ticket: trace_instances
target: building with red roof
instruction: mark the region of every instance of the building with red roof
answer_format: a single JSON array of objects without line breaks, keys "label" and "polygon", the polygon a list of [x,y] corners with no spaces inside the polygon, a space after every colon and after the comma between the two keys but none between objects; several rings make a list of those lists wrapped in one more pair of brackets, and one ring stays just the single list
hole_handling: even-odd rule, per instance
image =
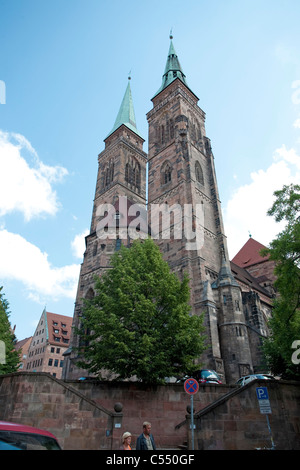
[{"label": "building with red roof", "polygon": [[18,340],[15,346],[16,351],[20,351],[20,363],[19,368],[20,370],[24,370],[24,366],[26,362],[28,355],[28,351],[31,343],[32,337],[32,336],[19,341]]},{"label": "building with red roof", "polygon": [[49,312],[44,309],[29,346],[26,359],[24,359],[23,370],[34,372],[47,372],[57,378],[61,378],[64,358],[63,355],[69,346],[72,322],[72,317],[57,314]]}]

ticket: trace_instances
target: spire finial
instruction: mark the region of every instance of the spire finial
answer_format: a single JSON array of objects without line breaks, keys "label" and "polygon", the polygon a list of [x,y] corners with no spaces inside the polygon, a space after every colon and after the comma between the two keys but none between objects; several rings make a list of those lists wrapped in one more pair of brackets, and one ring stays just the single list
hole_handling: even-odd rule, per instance
[{"label": "spire finial", "polygon": [[169,37],[171,41],[173,39],[172,28],[171,28]]},{"label": "spire finial", "polygon": [[131,69],[128,74],[128,80],[131,80]]}]

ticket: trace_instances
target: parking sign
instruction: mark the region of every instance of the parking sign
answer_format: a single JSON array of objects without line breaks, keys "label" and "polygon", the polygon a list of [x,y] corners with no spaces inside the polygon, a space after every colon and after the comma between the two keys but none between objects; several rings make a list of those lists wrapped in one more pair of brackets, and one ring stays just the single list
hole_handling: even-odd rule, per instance
[{"label": "parking sign", "polygon": [[256,392],[260,409],[261,414],[270,414],[272,413],[269,399],[267,387],[258,387],[257,389],[256,387]]}]

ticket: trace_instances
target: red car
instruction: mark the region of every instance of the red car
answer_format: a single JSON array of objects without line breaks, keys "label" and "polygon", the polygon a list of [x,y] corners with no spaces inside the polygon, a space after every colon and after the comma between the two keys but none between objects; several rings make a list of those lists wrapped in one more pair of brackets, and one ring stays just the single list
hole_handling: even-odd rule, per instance
[{"label": "red car", "polygon": [[54,435],[47,431],[36,428],[26,425],[9,422],[0,421],[0,451],[3,450],[62,450]]}]

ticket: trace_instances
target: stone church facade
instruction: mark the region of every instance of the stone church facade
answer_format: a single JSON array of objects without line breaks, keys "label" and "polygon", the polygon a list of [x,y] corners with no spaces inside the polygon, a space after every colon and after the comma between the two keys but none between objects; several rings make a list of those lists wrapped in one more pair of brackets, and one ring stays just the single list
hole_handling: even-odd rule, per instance
[{"label": "stone church facade", "polygon": [[148,154],[143,151],[144,140],[137,130],[129,80],[121,107],[111,132],[105,139],[105,147],[98,157],[98,173],[90,232],[86,239],[86,248],[80,274],[74,314],[71,347],[65,355],[64,377],[72,380],[88,373],[76,367],[78,339],[74,328],[80,328],[83,298],[91,298],[94,294],[94,276],[102,274],[109,266],[110,255],[122,245],[129,246],[133,239],[151,234],[172,270],[181,278],[186,271],[190,279],[192,315],[203,314],[208,339],[207,349],[201,360],[202,367],[215,369],[221,376],[224,382],[233,383],[242,375],[261,369],[260,343],[267,334],[266,320],[270,317],[272,293],[261,284],[256,283],[253,290],[253,276],[243,267],[231,263],[229,259],[211,143],[205,132],[205,113],[198,105],[198,98],[189,87],[173,45],[172,36],[161,87],[152,99],[153,106],[147,115],[149,129]]}]

